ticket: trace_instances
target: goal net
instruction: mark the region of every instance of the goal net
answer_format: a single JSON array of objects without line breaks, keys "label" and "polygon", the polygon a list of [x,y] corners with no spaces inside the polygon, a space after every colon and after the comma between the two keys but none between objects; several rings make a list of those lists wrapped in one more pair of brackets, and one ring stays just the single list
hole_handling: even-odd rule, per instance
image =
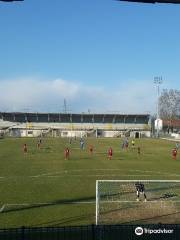
[{"label": "goal net", "polygon": [[171,224],[180,223],[180,180],[113,180],[96,180],[96,224],[135,224],[139,223],[144,224],[160,223]]}]

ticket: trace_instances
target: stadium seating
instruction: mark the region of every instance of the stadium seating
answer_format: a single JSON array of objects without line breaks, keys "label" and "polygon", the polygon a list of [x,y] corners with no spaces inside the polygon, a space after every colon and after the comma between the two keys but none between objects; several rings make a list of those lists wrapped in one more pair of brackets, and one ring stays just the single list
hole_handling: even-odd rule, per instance
[{"label": "stadium seating", "polygon": [[92,124],[90,123],[101,124],[148,124],[150,116],[148,114],[144,115],[137,115],[107,114],[81,114],[59,113],[12,113],[14,112],[5,113],[1,112],[0,114],[0,118],[4,121],[23,123],[28,122],[50,123],[52,122],[55,123],[79,123],[77,124],[87,123]]}]

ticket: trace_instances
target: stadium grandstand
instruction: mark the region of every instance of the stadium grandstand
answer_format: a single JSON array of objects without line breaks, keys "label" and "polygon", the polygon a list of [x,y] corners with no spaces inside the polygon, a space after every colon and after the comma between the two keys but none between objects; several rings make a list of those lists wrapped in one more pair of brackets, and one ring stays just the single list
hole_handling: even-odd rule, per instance
[{"label": "stadium grandstand", "polygon": [[3,134],[14,137],[36,137],[41,136],[64,137],[81,137],[85,136],[100,137],[116,137],[127,136],[134,137],[138,138],[143,136],[150,137],[151,133],[151,123],[149,114],[93,114],[87,114],[83,113],[79,114],[71,113],[36,113],[14,112],[0,112],[0,130]]}]

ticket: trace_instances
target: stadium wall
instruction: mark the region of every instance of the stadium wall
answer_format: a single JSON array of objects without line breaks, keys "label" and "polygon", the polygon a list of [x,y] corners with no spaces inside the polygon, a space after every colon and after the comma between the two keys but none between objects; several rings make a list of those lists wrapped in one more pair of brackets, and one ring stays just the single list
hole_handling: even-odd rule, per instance
[{"label": "stadium wall", "polygon": [[[151,134],[150,115],[124,115],[92,114],[88,115],[78,114],[41,114],[13,113],[8,113],[4,114],[0,113],[1,120],[0,121],[0,129],[3,130],[11,136],[16,137],[36,137],[41,136],[64,137],[102,137],[119,137],[123,136],[140,137],[144,136],[148,138]],[[26,121],[30,118],[35,121]]]},{"label": "stadium wall", "polygon": [[11,137],[37,137],[41,136],[41,137],[45,136],[52,137],[65,137],[69,138],[78,137],[117,137],[129,137],[136,138],[147,137],[151,137],[151,133],[150,131],[134,130],[122,131],[114,130],[116,131],[98,129],[94,130],[77,130],[57,129],[24,129],[18,128],[20,129],[12,128],[14,129],[9,129],[9,134],[7,134]]},{"label": "stadium wall", "polygon": [[12,128],[14,129],[10,129],[9,132],[9,136],[14,137],[38,137],[43,135],[44,130],[40,129],[22,129],[18,128],[20,129]]}]

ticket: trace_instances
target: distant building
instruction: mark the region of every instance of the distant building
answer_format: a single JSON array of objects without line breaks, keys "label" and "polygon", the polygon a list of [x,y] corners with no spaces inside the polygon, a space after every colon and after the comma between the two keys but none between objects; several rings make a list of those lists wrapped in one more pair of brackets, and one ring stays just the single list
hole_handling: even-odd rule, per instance
[{"label": "distant building", "polygon": [[163,120],[163,131],[169,133],[176,132],[180,132],[180,119],[174,119],[172,120]]}]

